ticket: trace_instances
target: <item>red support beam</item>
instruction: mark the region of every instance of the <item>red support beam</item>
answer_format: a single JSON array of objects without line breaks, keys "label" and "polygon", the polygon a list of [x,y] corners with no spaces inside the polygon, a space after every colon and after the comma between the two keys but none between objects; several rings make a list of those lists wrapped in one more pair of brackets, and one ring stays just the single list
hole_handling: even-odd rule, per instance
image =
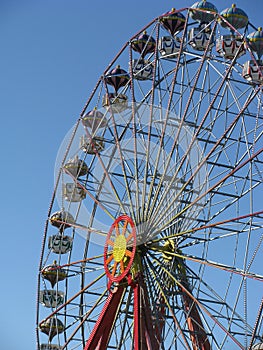
[{"label": "red support beam", "polygon": [[160,347],[157,335],[154,328],[152,312],[149,305],[148,294],[147,289],[141,274],[138,274],[135,286],[134,287],[134,350],[159,350]]},{"label": "red support beam", "polygon": [[95,325],[85,346],[84,350],[106,350],[109,342],[110,338],[115,322],[118,312],[126,287],[118,286],[115,291],[110,293]]},{"label": "red support beam", "polygon": [[[133,289],[134,299],[134,312],[133,349],[136,350],[159,350],[161,342],[161,334],[164,323],[163,316],[159,323],[154,323],[153,319],[153,315],[150,307],[147,288],[144,282],[143,277],[140,273],[138,273],[135,280],[124,286],[120,286],[116,287],[115,291],[110,293],[106,301],[95,325],[86,343],[84,350],[107,350],[110,339],[123,298],[126,289],[129,285]],[[163,307],[160,311],[161,315],[165,314]]]},{"label": "red support beam", "polygon": [[182,289],[182,295],[184,307],[184,309],[186,313],[186,318],[191,340],[193,346],[193,350],[211,350],[211,347],[206,333],[203,327],[199,312],[195,303],[187,293]]}]

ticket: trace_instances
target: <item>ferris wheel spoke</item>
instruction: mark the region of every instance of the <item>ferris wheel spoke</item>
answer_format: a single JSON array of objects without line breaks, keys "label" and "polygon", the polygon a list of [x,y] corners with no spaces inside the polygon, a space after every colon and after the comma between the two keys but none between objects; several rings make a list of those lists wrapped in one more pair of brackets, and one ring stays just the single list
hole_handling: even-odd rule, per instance
[{"label": "ferris wheel spoke", "polygon": [[194,297],[194,296],[180,281],[176,279],[174,275],[173,275],[168,271],[159,263],[161,268],[180,288],[194,304],[200,308],[208,317],[214,321],[217,326],[218,326],[232,339],[236,345],[238,345],[240,349],[243,349],[243,347],[240,343],[225,327],[215,316],[214,317],[205,306],[205,305],[198,301],[198,299]]},{"label": "ferris wheel spoke", "polygon": [[[150,208],[149,205],[151,196],[153,195],[153,190],[158,170],[158,166],[160,159],[161,152],[166,129],[173,98],[177,75],[178,74],[180,58],[182,54],[183,45],[186,32],[186,26],[183,31],[181,45],[180,43],[180,48],[178,54],[178,60],[177,60],[172,79],[171,86],[167,83],[167,90],[169,93],[167,108],[165,114],[163,122],[163,128],[160,137],[158,152],[154,162],[155,166],[153,171],[152,178],[148,192],[148,197],[146,201],[146,207],[143,201],[142,208],[145,208],[144,220],[146,220],[147,214]],[[147,159],[145,170],[143,197],[143,199],[146,198],[146,186],[147,178],[149,175],[148,171],[149,153],[152,127],[152,123],[150,121],[149,125],[148,136]],[[153,107],[153,101],[150,106]],[[186,19],[188,21],[188,13]],[[152,112],[151,117],[152,119]]]},{"label": "ferris wheel spoke", "polygon": [[[157,289],[155,292],[155,297],[157,296],[159,291],[160,299],[163,299],[164,304],[168,309],[171,314],[171,316],[175,323],[177,328],[178,329],[184,345],[186,349],[191,350],[191,348],[189,344],[189,342],[186,338],[185,334],[181,326],[180,322],[177,318],[170,304],[168,299],[167,294],[162,287],[159,281],[160,281],[159,276],[156,272],[156,268],[155,267],[150,259],[147,259],[147,264],[149,267],[149,275],[153,277],[153,278],[156,283]],[[158,262],[156,259],[155,262],[158,266]],[[165,269],[164,272],[165,274]]]},{"label": "ferris wheel spoke", "polygon": [[[183,191],[190,182],[195,175],[198,174],[199,169],[200,169],[214,152],[229,130],[235,125],[237,120],[243,112],[243,111],[246,107],[245,105],[244,107],[240,112],[239,114],[231,124],[224,134],[222,136],[215,144],[208,154],[204,157],[199,165],[195,170],[186,183],[184,184],[179,192],[171,202],[166,208],[166,210],[164,211],[161,219],[163,220],[164,217],[166,212],[169,213],[170,208],[174,205]],[[224,176],[221,181],[219,180],[216,185],[212,186],[206,193],[207,194],[208,193],[215,188],[225,181],[225,179],[229,178],[231,176],[244,165],[245,165],[251,160],[258,156],[261,152],[263,150],[259,150],[257,155],[256,156],[252,155],[247,161],[243,162],[243,165],[239,166],[237,165],[229,174]],[[251,102],[254,98],[256,94],[254,93],[247,102],[247,103]],[[203,194],[197,198],[195,202],[196,202],[205,196]],[[158,211],[160,206],[160,202],[158,207],[157,205],[156,211]],[[164,198],[166,193],[167,193],[168,189],[167,189],[162,198]],[[169,188],[171,185],[174,179],[173,179],[168,187]],[[192,203],[188,206],[190,207],[194,204]]]},{"label": "ferris wheel spoke", "polygon": [[118,223],[115,223],[115,233],[117,238],[120,234],[119,229],[119,227]]},{"label": "ferris wheel spoke", "polygon": [[[122,230],[122,235],[125,235],[127,229],[128,223],[127,219],[124,223]],[[128,239],[127,240],[128,242]]]},{"label": "ferris wheel spoke", "polygon": [[83,315],[83,319],[81,321],[74,330],[71,334],[71,335],[67,337],[67,339],[62,348],[62,349],[66,349],[68,344],[69,344],[74,337],[85,322],[87,322],[92,313],[94,312],[101,302],[105,297],[107,292],[107,290],[105,290],[101,295],[99,299],[95,302],[88,312]]},{"label": "ferris wheel spoke", "polygon": [[[186,261],[193,261],[197,263],[206,265],[215,268],[219,269],[232,273],[240,275],[243,277],[260,280],[261,281],[263,281],[263,276],[259,275],[255,273],[244,270],[239,269],[235,267],[212,261],[198,257],[195,256],[183,255],[179,253],[170,252],[166,252],[166,254],[170,255],[171,257],[174,256]],[[152,249],[161,252],[163,251],[162,247],[159,247],[159,251],[157,246]],[[261,237],[261,242],[262,240],[262,235]]]},{"label": "ferris wheel spoke", "polygon": [[[169,207],[168,205],[168,209],[174,204],[179,196],[196,174],[198,174],[199,169],[204,165],[211,155],[213,155],[216,149],[224,139],[225,137],[231,130],[237,122],[237,121],[242,115],[247,107],[253,100],[257,95],[258,91],[258,88],[253,94],[251,91],[251,95],[248,97],[246,102],[236,117],[230,125],[218,140],[209,152],[202,160],[197,168],[187,182],[182,186],[181,190],[176,198],[171,203]],[[164,192],[163,199],[166,196],[170,188],[172,181],[173,183],[176,179],[177,174],[182,165],[185,161],[185,159],[190,150],[192,145],[192,141],[189,146],[188,150],[185,153],[181,160],[181,162],[176,171],[171,181],[170,186],[167,187],[166,192]],[[200,126],[199,125],[198,129],[191,139],[194,140],[200,130]],[[162,198],[159,204],[156,209],[157,213],[162,203]],[[207,117],[210,110],[210,109],[208,109],[206,113]],[[218,93],[220,91],[222,83],[221,82],[220,88],[219,86]],[[214,101],[216,97],[215,95],[214,99]],[[211,105],[211,107],[213,103],[212,101]]]},{"label": "ferris wheel spoke", "polygon": [[113,259],[113,255],[112,253],[106,261],[106,264],[109,264]]},{"label": "ferris wheel spoke", "polygon": [[[163,174],[158,185],[152,202],[151,209],[150,211],[148,208],[147,212],[148,216],[151,216],[152,212],[152,207],[153,209],[156,205],[158,197],[157,195],[161,189],[163,185],[164,178],[168,171],[168,168],[174,152],[177,145],[179,135],[183,125],[184,120],[190,106],[191,101],[192,99],[192,95],[194,92],[195,87],[199,78],[204,62],[205,55],[204,55],[195,78],[195,81],[190,91],[190,96],[189,98],[181,119],[175,138],[167,159]],[[157,170],[157,168],[159,164],[160,153],[162,149],[162,145],[164,136],[165,134],[167,121],[168,119],[168,114],[169,110],[167,110],[166,117],[164,122],[164,126],[161,137],[159,151],[157,159],[155,163],[156,164],[155,168],[154,175],[151,185],[151,188],[149,192],[149,196],[152,195],[152,191],[154,180],[156,176]],[[173,177],[174,177],[175,180],[178,172],[176,171]],[[176,73],[175,71],[175,77],[173,81],[175,81],[177,71]],[[162,205],[162,201],[161,199],[161,203]]]},{"label": "ferris wheel spoke", "polygon": [[[208,190],[193,202],[187,206],[179,213],[174,218],[174,219],[179,216],[183,213],[194,204],[208,193],[215,189],[219,186],[231,176],[235,175],[234,174],[256,158],[257,157],[263,152],[263,148],[261,148],[249,158],[239,165],[234,168],[230,173],[225,176],[215,184]],[[170,222],[172,221],[174,220],[170,220]]]},{"label": "ferris wheel spoke", "polygon": [[[153,114],[153,110],[155,94],[155,80],[154,77],[151,84],[150,97],[149,95],[150,101],[150,113],[148,127],[147,139],[145,139],[146,149],[146,153],[144,177],[142,193],[142,198],[144,201],[146,190],[146,182],[148,174],[149,160],[150,150],[151,144],[151,139],[152,135],[151,134],[152,128]],[[153,67],[153,77],[157,76],[156,75],[157,67],[157,60],[158,50],[156,45],[154,52]],[[160,25],[159,22],[155,29],[156,33],[156,36],[155,41],[158,42],[159,38]],[[144,203],[142,203],[142,207],[144,207]],[[141,126],[140,123],[139,121],[139,126]]]},{"label": "ferris wheel spoke", "polygon": [[[190,142],[187,150],[181,159],[179,164],[175,172],[169,185],[168,185],[164,194],[157,205],[156,205],[158,197],[155,195],[152,202],[152,208],[158,207],[156,209],[157,213],[162,204],[166,194],[167,194],[170,189],[172,182],[175,181],[179,171],[184,163],[195,141],[197,136],[202,128],[203,124],[208,116],[215,101],[219,93],[223,87],[223,85],[228,76],[233,65],[233,63],[231,63],[227,71],[220,84],[216,93],[206,111],[203,118],[198,127]],[[165,168],[164,173],[166,173],[169,164],[178,141],[179,131],[180,133],[181,128],[189,107],[188,108],[188,104],[184,112],[179,128],[169,155],[167,163]],[[256,95],[257,91],[253,94],[253,97],[248,99],[243,109],[244,110],[251,101]],[[156,193],[160,190],[163,179],[162,178],[158,186]],[[222,140],[227,133],[226,131],[222,137]],[[150,217],[153,209],[148,213]],[[181,187],[183,191],[186,185]],[[240,118],[241,113],[237,114]],[[204,159],[201,163],[204,164]],[[190,99],[188,103],[190,106]],[[218,142],[216,145],[220,144]],[[212,153],[213,151],[208,152]],[[230,130],[232,129],[227,128]]]},{"label": "ferris wheel spoke", "polygon": [[130,252],[130,251],[126,249],[125,254],[126,256],[131,257],[132,257],[132,252]]},{"label": "ferris wheel spoke", "polygon": [[[163,254],[167,255],[169,253],[162,247],[160,247],[159,252],[159,254]],[[183,256],[179,254],[175,254],[178,258],[183,259]],[[227,268],[229,268],[229,271],[232,275],[232,267],[231,266]],[[230,304],[233,305],[233,309],[234,308],[232,312],[235,313],[235,310],[236,306],[232,304]],[[192,257],[186,256],[185,259],[186,259],[190,258],[189,262],[190,261]],[[246,219],[250,217],[250,215],[247,215],[247,216],[242,219]],[[259,244],[263,243],[262,242],[262,234],[260,240]],[[240,293],[237,295],[236,304],[238,300]],[[250,278],[252,278],[252,280],[255,276],[250,274]],[[242,277],[241,284],[243,280],[244,281],[245,281],[244,276],[242,276]],[[259,277],[262,282],[262,276],[256,276],[258,277]],[[199,258],[197,258],[196,262],[200,261],[199,260]],[[201,278],[200,276],[196,276],[196,278]],[[157,251],[159,250],[157,249],[159,248],[155,247]],[[260,224],[258,224],[258,227],[260,227]],[[253,258],[253,256],[251,259],[252,262]],[[243,272],[241,275],[244,275]],[[233,272],[234,273],[236,273],[236,271]],[[240,283],[240,287],[241,289],[241,285]],[[259,215],[260,213],[256,214]],[[226,303],[222,301],[224,300],[221,301],[224,303]],[[241,219],[239,218],[238,218],[239,220]],[[217,264],[218,263],[214,264],[217,265]],[[204,283],[204,281],[201,282]],[[201,262],[202,263],[203,259]],[[160,265],[161,267],[161,262]],[[238,273],[240,272],[239,270]],[[245,273],[247,272],[246,270]],[[211,288],[210,286],[209,289]],[[195,256],[194,258],[196,258]],[[261,214],[262,216],[262,213]],[[175,276],[176,278],[176,275]],[[251,333],[251,330],[250,331]]]},{"label": "ferris wheel spoke", "polygon": [[113,247],[114,247],[114,242],[112,240],[108,239],[107,242],[107,244]]},{"label": "ferris wheel spoke", "polygon": [[[261,225],[263,211],[261,211],[226,220],[179,232],[153,240],[148,245],[149,249],[157,250],[157,251],[162,252],[171,257],[175,251],[165,249],[166,245],[172,240],[177,240],[181,239],[180,248],[181,250],[200,245],[213,243],[219,240],[225,242],[225,244],[234,237],[240,237],[242,236],[247,237],[248,242],[251,233],[256,246],[252,249],[250,254],[251,258],[244,266],[244,267],[238,270],[237,274],[243,272],[243,275],[249,274],[251,279],[255,279],[260,280],[261,278],[258,273],[252,273],[248,272],[251,268],[257,254],[262,246],[263,235],[259,233]],[[201,264],[206,265],[207,257],[202,257]],[[229,265],[229,271],[230,273],[232,268],[237,269],[233,260],[232,267]],[[223,261],[219,263],[219,268],[225,265]],[[206,232],[209,232],[208,237]],[[175,252],[180,255],[180,252]],[[252,221],[254,223],[252,228]]]},{"label": "ferris wheel spoke", "polygon": [[99,254],[101,255],[94,256],[87,258],[75,261],[73,261],[69,263],[64,264],[59,266],[59,268],[71,267],[72,266],[81,264],[91,262],[95,260],[95,261],[102,258],[103,256],[103,254]]},{"label": "ferris wheel spoke", "polygon": [[129,234],[126,240],[128,242],[132,239],[133,239],[134,236],[132,232],[131,234]]},{"label": "ferris wheel spoke", "polygon": [[252,347],[253,343],[254,342],[256,337],[256,333],[258,329],[260,323],[260,319],[262,315],[263,307],[263,299],[262,297],[261,301],[258,311],[256,320],[254,328],[252,333],[250,342],[249,347],[249,348]]},{"label": "ferris wheel spoke", "polygon": [[[105,178],[106,178],[117,201],[121,208],[122,208],[123,212],[125,212],[125,210],[123,206],[123,204],[120,198],[119,197],[118,192],[109,175],[109,173],[107,167],[104,163],[99,153],[99,152],[96,151],[96,156],[99,160],[101,166],[104,172]],[[86,133],[89,139],[92,140],[92,138],[87,129],[86,128]]]},{"label": "ferris wheel spoke", "polygon": [[[188,321],[184,327],[188,327],[187,333],[190,333],[191,340],[191,344],[197,344],[197,341],[200,345],[206,343],[206,349],[210,348],[208,340],[208,336],[212,336],[212,330],[207,323],[203,317],[207,331],[206,332],[204,328],[201,321],[199,313],[195,307],[194,302],[191,301],[191,297],[181,290],[180,295],[186,294],[181,301],[176,301],[177,306],[181,313],[185,315],[185,317]],[[160,259],[153,259],[159,268],[158,276],[162,275],[162,279],[158,279],[166,284],[172,284],[172,279],[170,278],[172,273],[170,269],[166,268]],[[180,325],[180,328],[185,335],[185,328],[181,328],[182,321],[181,316],[179,321]],[[191,333],[195,328],[194,334],[199,334],[197,339],[192,337]],[[182,289],[178,283],[175,283],[174,286],[176,286],[180,289]],[[188,310],[190,303],[192,304],[191,308]],[[212,340],[216,343],[215,339]],[[179,302],[181,306],[178,305]],[[171,304],[171,302],[168,303]],[[192,310],[195,309],[195,311]]]},{"label": "ferris wheel spoke", "polygon": [[111,273],[112,276],[115,276],[118,265],[118,264],[115,260]]},{"label": "ferris wheel spoke", "polygon": [[[154,185],[155,187],[155,181],[157,177],[158,173],[160,158],[163,150],[162,147],[164,135],[165,135],[166,125],[168,121],[168,110],[166,113],[163,129],[160,136],[159,148],[158,146],[157,156],[155,160],[155,166],[152,174],[152,178],[151,180],[146,203],[147,203],[147,205],[145,209],[145,213],[144,218],[146,219],[148,213],[151,207],[150,208],[150,203],[151,203],[150,199],[153,195],[153,188],[155,193]],[[147,179],[145,175],[145,188]],[[149,176],[148,171],[148,169],[146,169],[147,173],[147,176]],[[164,177],[165,172],[165,170],[163,175]],[[162,178],[160,181],[161,182]],[[158,187],[157,190],[158,192]]]},{"label": "ferris wheel spoke", "polygon": [[[122,173],[124,181],[124,185],[126,190],[125,193],[128,199],[128,200],[130,207],[130,214],[132,215],[133,219],[134,220],[135,220],[134,211],[134,205],[131,194],[131,188],[128,179],[129,173],[131,177],[133,173],[129,166],[125,160],[125,152],[122,148],[120,142],[127,131],[128,127],[127,128],[128,122],[127,124],[124,128],[124,129],[119,136],[117,129],[117,124],[114,117],[113,113],[112,119],[113,123],[114,139],[115,140],[118,153],[117,156],[119,156],[121,166],[122,170]],[[127,210],[122,208],[123,209],[123,213],[126,213]],[[124,201],[127,198],[123,198]],[[132,120],[132,117],[129,119]],[[124,124],[125,126],[125,121]]]},{"label": "ferris wheel spoke", "polygon": [[[105,179],[107,179],[110,181],[110,185],[114,184],[113,183],[109,178],[110,174],[110,170],[115,159],[115,155],[118,150],[120,156],[123,164],[123,157],[121,153],[119,145],[119,141],[123,136],[127,129],[127,127],[123,130],[119,136],[117,135],[115,119],[114,120],[114,116],[111,120],[113,120],[114,134],[115,139],[117,144],[113,147],[112,151],[111,156],[108,160],[107,156],[105,160],[105,166],[102,159],[100,156],[99,152],[96,152],[96,158],[99,159],[101,165],[103,170],[102,179],[97,181],[99,185],[99,187],[97,193],[98,193],[97,197],[98,197],[102,194],[105,198],[106,195],[110,196],[112,192],[107,190],[107,193],[103,194],[102,190],[106,191],[105,183]],[[86,130],[86,134],[88,134],[88,138],[92,140],[88,130]],[[113,187],[113,192],[115,196],[117,193],[114,186]],[[126,181],[126,186],[128,189],[127,179]],[[126,174],[124,170],[124,172],[124,177]],[[122,204],[121,206],[122,210],[123,210]],[[109,202],[108,204],[106,200],[107,205],[109,205]],[[118,187],[119,183],[117,183]],[[112,202],[113,204],[113,199]],[[95,210],[95,205],[94,208]]]},{"label": "ferris wheel spoke", "polygon": [[124,263],[122,259],[120,262],[120,270],[122,274],[125,270]]},{"label": "ferris wheel spoke", "polygon": [[214,23],[210,34],[208,44],[204,52],[197,72],[195,77],[194,82],[189,94],[188,100],[186,103],[186,105],[182,116],[182,120],[185,120],[185,118],[187,114],[191,104],[193,100],[193,96],[199,79],[206,59],[206,56],[209,50],[209,46],[213,36],[213,34],[216,28],[216,23]]},{"label": "ferris wheel spoke", "polygon": [[[65,171],[73,180],[75,184],[85,191],[86,195],[87,193],[95,205],[101,208],[110,218],[114,220],[114,217],[106,207],[103,203],[102,201],[99,201],[97,195],[96,197],[80,182],[69,172],[66,169]],[[71,223],[71,226],[73,227],[90,230],[83,225],[82,225],[75,223]],[[100,188],[99,192],[101,192],[102,188],[102,186],[100,186]],[[61,223],[63,223],[62,221]],[[98,230],[97,232],[99,232]]]}]

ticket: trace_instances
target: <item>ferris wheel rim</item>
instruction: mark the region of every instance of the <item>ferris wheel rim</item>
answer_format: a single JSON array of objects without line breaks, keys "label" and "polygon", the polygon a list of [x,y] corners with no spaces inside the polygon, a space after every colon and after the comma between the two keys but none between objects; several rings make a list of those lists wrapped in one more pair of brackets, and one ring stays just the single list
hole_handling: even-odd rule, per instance
[{"label": "ferris wheel rim", "polygon": [[[163,304],[178,329],[179,334],[176,339],[185,348],[190,349],[190,344],[197,344],[199,340],[194,339],[190,332],[201,332],[200,340],[205,336],[202,330],[206,326],[206,332],[210,333],[209,338],[218,349],[223,349],[227,339],[231,339],[239,348],[243,346],[234,330],[229,330],[224,320],[229,313],[229,327],[245,323],[251,348],[259,322],[257,320],[253,330],[248,323],[246,313],[241,318],[236,307],[232,307],[228,300],[235,275],[242,276],[238,293],[234,302],[238,305],[242,286],[247,290],[245,278],[261,281],[262,275],[254,273],[250,268],[253,264],[259,248],[255,246],[252,256],[247,257],[248,262],[244,261],[241,269],[231,266],[229,259],[225,265],[220,260],[211,260],[210,253],[216,239],[231,242],[231,237],[235,237],[236,243],[232,243],[237,255],[239,251],[239,227],[250,237],[253,231],[257,232],[257,223],[253,229],[253,220],[261,220],[263,211],[251,210],[226,219],[222,212],[229,213],[234,206],[239,207],[239,199],[245,198],[251,190],[247,184],[247,177],[253,190],[260,185],[260,171],[256,169],[257,180],[250,179],[249,167],[258,161],[263,149],[255,147],[263,134],[252,128],[248,130],[250,134],[240,137],[244,145],[238,149],[232,166],[231,159],[235,136],[233,131],[241,119],[240,130],[246,134],[244,116],[262,87],[256,86],[240,108],[238,99],[244,101],[243,95],[234,87],[240,83],[229,81],[227,73],[210,84],[202,70],[208,54],[210,62],[216,62],[217,58],[210,56],[208,45],[202,58],[200,53],[167,72],[157,81],[152,81],[152,89],[145,95],[142,87],[143,81],[136,80],[132,73],[130,83],[122,89],[125,93],[130,89],[133,98],[137,88],[143,96],[142,103],[138,108],[132,100],[130,111],[132,111],[130,123],[124,121],[126,112],[116,112],[116,108],[123,108],[124,104],[110,105],[106,113],[112,114],[111,125],[112,144],[108,147],[108,155],[104,150],[109,124],[104,124],[105,130],[100,140],[94,139],[94,135],[84,124],[85,136],[93,147],[88,149],[93,158],[88,167],[88,171],[93,168],[93,183],[82,180],[60,168],[58,174],[57,190],[62,177],[70,178],[85,194],[93,204],[89,214],[88,225],[81,222],[68,223],[67,218],[56,222],[73,229],[77,237],[80,230],[85,230],[86,243],[83,258],[72,262],[70,257],[67,264],[59,264],[59,269],[67,266],[72,268],[72,273],[81,276],[82,289],[85,283],[85,269],[94,274],[104,269],[101,275],[109,279],[108,291],[112,284],[119,284],[130,272],[136,254],[141,257],[141,262],[132,273],[132,283],[124,283],[123,302],[127,309],[123,314],[127,324],[130,294],[126,286],[132,286],[130,291],[138,289],[136,293],[146,292],[143,284],[139,285],[135,278],[141,265],[145,267],[144,276],[149,299],[156,308],[152,317],[160,320],[153,326],[162,330],[160,319],[164,318]],[[170,108],[179,107],[181,119],[172,130],[185,130],[181,135],[181,141],[187,145],[179,150],[180,143],[175,141],[180,133],[175,135],[173,146],[165,126],[156,127],[154,114],[158,109],[154,104],[154,90],[160,97],[159,103],[170,105],[163,121],[168,124],[168,115]],[[71,156],[70,150],[87,109],[95,95],[97,87],[105,85],[106,95],[110,92],[105,79],[110,78],[107,74],[129,45],[127,42],[105,71],[103,77],[97,84],[82,112],[78,124],[72,133],[62,164]],[[124,265],[126,244],[123,236],[116,245],[114,254],[114,242],[110,239],[119,223],[126,220],[131,226],[133,237],[132,253],[128,265]],[[86,299],[86,295],[95,296],[97,311],[106,310],[100,306],[103,301],[107,303],[107,287],[101,295],[89,287],[81,300],[82,319],[92,321],[92,309],[88,310],[89,303]],[[103,262],[98,263],[97,268],[93,268],[92,261],[87,255],[92,243],[91,237],[97,230],[102,234],[104,245]],[[217,289],[206,282],[208,266],[220,270],[225,270],[229,275],[226,289],[217,295]],[[202,110],[205,102],[193,102],[193,96],[203,86],[205,91],[205,83],[213,91],[211,95],[199,92],[203,101],[209,96],[211,105],[204,111],[204,116],[199,125],[189,124],[189,117]],[[170,88],[181,74],[178,86],[189,97],[180,108],[180,97],[176,97],[178,102],[173,102]],[[216,116],[211,119],[211,110],[220,109],[225,97],[230,101],[229,108],[236,105],[237,115],[235,119],[230,119],[232,113],[215,112]],[[136,114],[146,100],[150,101],[149,112],[151,123],[147,128],[143,124],[143,116],[136,119]],[[155,145],[149,130],[154,131],[165,146],[157,148],[157,153],[145,152],[146,161],[142,161],[143,150],[147,148],[153,152]],[[217,123],[216,117],[223,118],[225,115],[230,121],[223,132],[214,133],[213,125]],[[191,304],[195,305],[190,316],[196,319],[197,327],[187,317],[183,324],[183,310]],[[201,165],[191,160],[194,156],[188,156],[192,152],[205,166],[208,172],[208,178],[200,176]],[[110,271],[110,264],[113,258],[119,263],[123,263],[120,274],[115,275],[114,267]],[[161,15],[144,28],[149,29],[153,24],[158,39]],[[212,333],[215,329],[216,325],[225,332],[220,344]],[[165,152],[165,148],[172,150],[178,148],[173,165]],[[188,77],[190,73],[189,62],[198,67],[196,79]],[[172,183],[163,188],[170,172],[174,172],[173,179],[177,181],[177,187]],[[171,309],[170,301],[179,300],[181,294],[181,310]],[[156,72],[157,62],[162,65],[163,58],[158,56],[155,48],[153,72]],[[218,304],[218,309],[214,310],[214,316],[210,311],[211,300]],[[235,65],[234,60],[226,65],[230,76]],[[219,173],[216,163],[219,159],[228,163],[221,165],[223,170]],[[196,194],[191,197],[187,192],[193,183]],[[223,195],[227,196],[231,189],[233,193],[231,199],[220,199]],[[44,249],[40,264],[42,272],[42,262],[49,260],[49,253],[44,260]],[[82,344],[86,342],[83,322],[82,324]],[[101,223],[100,215],[106,223],[102,229],[97,229]],[[136,241],[135,230],[139,239],[146,232],[146,239]],[[204,154],[197,151],[200,143],[204,148]],[[134,134],[130,141],[125,139],[129,132]],[[204,78],[204,85],[198,85],[199,77]],[[44,238],[45,242],[49,224],[47,220]],[[245,242],[247,247],[251,244],[251,238],[247,238]],[[62,235],[57,234],[58,240],[67,236],[61,231]],[[48,218],[56,198],[53,196]],[[54,242],[49,243],[52,250],[57,241],[55,237]],[[115,92],[112,101],[122,95]],[[223,234],[230,226],[232,234]],[[181,42],[179,57],[183,54],[183,46]],[[214,321],[213,326],[208,323],[207,317]],[[169,165],[158,166],[159,160]],[[118,119],[114,117],[114,113],[124,116]],[[130,337],[123,334],[123,343]],[[247,228],[246,220],[251,222],[251,228]],[[132,37],[131,41],[143,32],[141,31]],[[238,257],[233,257],[234,264],[238,263]],[[192,253],[192,246],[197,250],[196,255]],[[108,250],[112,245],[111,260]],[[70,319],[65,310],[64,319]],[[199,176],[199,180],[194,183],[195,175]],[[196,270],[192,262],[200,266]],[[164,91],[163,82],[167,89],[167,95]],[[210,135],[203,126],[211,130]],[[239,209],[234,209],[233,213],[238,213]],[[167,317],[167,327],[171,327]],[[100,167],[96,174],[95,166]],[[182,181],[185,172],[186,182]],[[56,309],[52,314],[59,315]],[[223,314],[220,322],[220,309]],[[83,162],[89,158],[86,154]],[[165,194],[159,198],[159,192]],[[203,140],[208,135],[207,143]],[[146,178],[150,173],[153,178]],[[174,12],[186,11],[188,8]],[[122,171],[123,178],[118,177]],[[69,208],[75,207],[71,202]],[[139,211],[145,209],[144,215]],[[188,30],[185,24],[184,33]],[[222,84],[223,92],[219,92]],[[220,231],[217,235],[215,227]],[[258,238],[258,246],[262,239]],[[166,287],[162,279],[167,281]],[[132,55],[130,49],[130,64]],[[217,204],[215,198],[221,201]],[[72,334],[69,339],[75,339]],[[36,322],[41,326],[43,322]],[[249,136],[254,132],[254,137]],[[171,283],[171,291],[168,287]]]}]

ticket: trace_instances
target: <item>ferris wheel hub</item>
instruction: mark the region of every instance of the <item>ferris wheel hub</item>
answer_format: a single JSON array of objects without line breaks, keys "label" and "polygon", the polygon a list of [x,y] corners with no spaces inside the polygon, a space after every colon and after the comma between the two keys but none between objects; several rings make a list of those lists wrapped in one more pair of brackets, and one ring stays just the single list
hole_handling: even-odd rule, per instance
[{"label": "ferris wheel hub", "polygon": [[133,263],[136,250],[136,234],[135,225],[132,219],[127,215],[121,215],[114,221],[111,227],[107,236],[105,245],[104,250],[104,266],[106,274],[110,281],[110,285],[114,282],[119,282],[123,280],[128,274]]},{"label": "ferris wheel hub", "polygon": [[120,262],[124,258],[126,250],[127,244],[126,239],[124,235],[118,235],[116,239],[114,244],[113,251],[113,255],[114,259],[116,262]]}]

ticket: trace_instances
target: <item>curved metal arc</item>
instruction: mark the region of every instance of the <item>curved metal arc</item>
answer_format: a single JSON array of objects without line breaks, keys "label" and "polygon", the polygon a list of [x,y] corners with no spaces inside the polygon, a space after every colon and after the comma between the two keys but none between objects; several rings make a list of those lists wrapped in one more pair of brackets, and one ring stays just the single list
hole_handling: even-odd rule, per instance
[{"label": "curved metal arc", "polygon": [[[55,184],[55,185],[50,203],[47,215],[48,219],[49,218],[51,214],[52,208],[54,204],[55,199],[57,190],[59,184],[60,178],[62,174],[62,168],[60,168]],[[42,242],[42,246],[40,259],[39,266],[39,271],[41,270],[42,266],[43,259],[44,255],[44,249],[46,242],[49,221],[47,218],[45,225],[43,238]],[[65,161],[73,141],[79,125],[80,124],[80,120],[79,118],[73,130],[69,143],[63,158],[62,164],[64,164]]]}]

